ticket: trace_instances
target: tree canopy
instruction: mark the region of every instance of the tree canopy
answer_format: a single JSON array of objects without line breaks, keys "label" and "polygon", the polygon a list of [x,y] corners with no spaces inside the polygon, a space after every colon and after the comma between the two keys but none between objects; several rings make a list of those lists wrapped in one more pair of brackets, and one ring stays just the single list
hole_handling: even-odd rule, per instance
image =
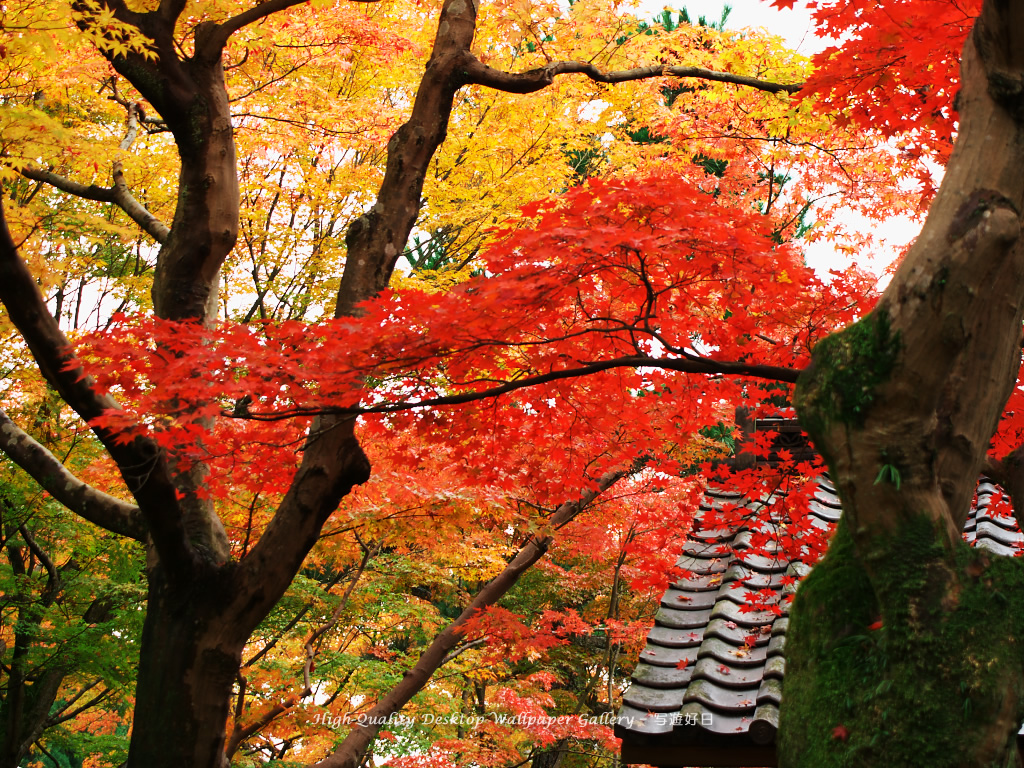
[{"label": "tree canopy", "polygon": [[[964,554],[959,532],[981,470],[1020,499],[1021,244],[1024,5],[1019,0],[815,2],[818,32],[841,42],[809,59],[735,18],[694,22],[683,9],[646,18],[614,0],[479,2],[296,0],[19,0],[3,7],[0,52],[0,292],[2,584],[0,754],[3,766],[314,764],[320,766],[592,765],[615,751],[610,718],[693,517],[700,489],[746,437],[736,413],[798,413],[823,458],[735,471],[731,483],[756,495],[786,486],[788,522],[751,545],[816,564],[828,535],[807,522],[808,489],[827,467],[845,504],[839,540],[795,603],[781,747],[784,765],[918,765],[923,746],[937,765],[1004,763],[1024,713],[1016,607],[1024,597],[1018,563]],[[883,246],[850,216],[874,222],[899,213],[926,221],[921,236],[893,266],[887,287],[855,264]],[[921,694],[915,678],[976,737],[914,731]],[[804,248],[817,241],[853,256],[854,266],[819,275],[804,263]],[[860,712],[850,712],[848,690],[869,684],[878,693]],[[879,620],[883,642],[839,654]],[[753,525],[728,506],[704,524]],[[749,593],[750,611],[770,603],[770,594]],[[765,436],[746,450],[767,453]]]}]

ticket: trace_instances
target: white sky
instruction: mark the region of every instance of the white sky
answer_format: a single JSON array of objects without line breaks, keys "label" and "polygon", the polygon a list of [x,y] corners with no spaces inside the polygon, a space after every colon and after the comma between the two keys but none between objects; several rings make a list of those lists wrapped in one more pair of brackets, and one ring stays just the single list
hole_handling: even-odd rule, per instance
[{"label": "white sky", "polygon": [[[724,4],[733,8],[726,23],[726,29],[762,28],[785,39],[790,46],[806,55],[813,55],[834,41],[816,37],[810,11],[803,2],[797,2],[792,9],[775,9],[768,0],[678,0],[674,2],[663,0],[637,0],[641,16],[654,16],[667,7],[674,10],[684,7],[693,21],[702,16],[710,23],[720,20]],[[862,227],[872,229],[877,237],[884,239],[878,258],[862,260],[860,266],[879,275],[890,260],[920,232],[920,225],[902,217],[894,217],[881,224],[851,217],[851,221],[859,219]],[[805,248],[807,264],[823,275],[830,269],[846,267],[853,261],[848,255],[837,253],[830,243],[817,243]]]},{"label": "white sky", "polygon": [[768,0],[732,0],[727,3],[722,0],[679,0],[673,3],[662,0],[640,0],[639,6],[644,15],[655,15],[667,6],[673,9],[685,7],[693,21],[703,15],[708,22],[717,22],[721,17],[722,9],[725,4],[731,5],[732,10],[726,24],[727,29],[757,28],[762,27],[783,37],[790,46],[805,54],[812,54],[825,47],[825,42],[814,37],[814,26],[809,10],[801,3],[797,3],[793,9],[780,10],[773,7]]}]

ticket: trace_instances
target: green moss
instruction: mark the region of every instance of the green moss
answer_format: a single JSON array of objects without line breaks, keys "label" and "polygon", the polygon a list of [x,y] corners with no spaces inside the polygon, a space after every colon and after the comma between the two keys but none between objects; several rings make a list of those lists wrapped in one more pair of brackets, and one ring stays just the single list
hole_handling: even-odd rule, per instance
[{"label": "green moss", "polygon": [[890,331],[888,314],[882,309],[877,309],[865,318],[842,331],[828,336],[814,347],[811,364],[799,378],[795,396],[795,403],[802,422],[812,435],[820,435],[830,423],[837,420],[852,426],[862,426],[870,406],[874,400],[876,387],[889,379],[901,347],[899,334]]},{"label": "green moss", "polygon": [[[852,538],[842,522],[825,559],[809,576],[798,592],[790,623],[780,740],[780,766],[831,766],[1001,766],[1014,749],[1015,727],[1024,717],[1024,655],[1017,640],[1024,628],[1024,563],[963,547],[951,559],[930,522],[922,517],[902,528],[881,550],[871,554],[875,577],[873,586],[855,553]],[[980,763],[978,746],[1006,700],[1016,709],[1004,735],[1006,749],[997,749]],[[884,615],[884,627],[870,629]]]}]

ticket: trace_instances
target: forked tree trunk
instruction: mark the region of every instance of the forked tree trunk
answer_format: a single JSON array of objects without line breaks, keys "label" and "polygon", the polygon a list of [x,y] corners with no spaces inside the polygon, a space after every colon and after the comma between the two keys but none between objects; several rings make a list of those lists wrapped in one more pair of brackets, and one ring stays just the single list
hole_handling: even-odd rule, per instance
[{"label": "forked tree trunk", "polygon": [[873,314],[820,344],[797,387],[797,410],[827,462],[843,502],[844,518],[829,553],[797,593],[788,640],[780,751],[781,766],[1017,766],[1015,737],[1024,715],[1024,562],[968,550],[960,535],[993,432],[1018,374],[1024,313],[1024,251],[1020,239],[1020,212],[1024,206],[1024,1],[989,1],[964,48],[959,137],[940,191],[919,238]]}]

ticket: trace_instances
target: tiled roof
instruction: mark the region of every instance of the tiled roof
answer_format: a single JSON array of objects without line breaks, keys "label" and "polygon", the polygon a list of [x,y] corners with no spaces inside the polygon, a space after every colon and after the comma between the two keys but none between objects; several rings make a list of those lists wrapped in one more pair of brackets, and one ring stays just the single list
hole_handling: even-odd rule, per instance
[{"label": "tiled roof", "polygon": [[[685,574],[666,591],[620,709],[616,735],[623,739],[622,762],[672,766],[775,766],[775,744],[784,667],[784,651],[788,618],[788,601],[780,599],[793,585],[783,586],[783,575],[802,576],[807,566],[784,559],[747,554],[751,532],[743,523],[732,529],[701,529],[699,515],[677,565]],[[966,541],[1001,555],[1015,555],[1024,545],[1024,540],[1012,517],[1001,516],[992,508],[997,488],[982,480],[965,529]],[[821,479],[810,507],[814,525],[827,526],[837,521],[841,512],[838,498],[828,479]],[[751,589],[774,589],[780,616],[771,611],[740,612],[746,590],[734,587],[737,582]],[[725,504],[751,507],[756,503],[722,489],[707,489],[701,509],[704,514]]]}]

